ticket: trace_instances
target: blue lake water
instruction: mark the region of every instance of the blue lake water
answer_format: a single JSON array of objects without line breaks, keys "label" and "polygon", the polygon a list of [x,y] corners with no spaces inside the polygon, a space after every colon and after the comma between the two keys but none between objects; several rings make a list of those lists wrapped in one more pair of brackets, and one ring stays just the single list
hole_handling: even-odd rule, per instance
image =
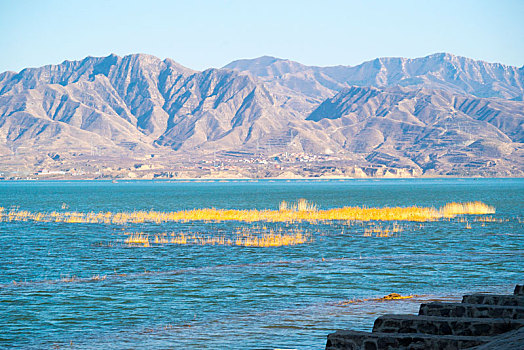
[{"label": "blue lake water", "polygon": [[[415,313],[421,301],[436,299],[450,300],[472,291],[510,293],[515,284],[523,281],[524,251],[524,179],[411,179],[403,180],[172,182],[137,181],[116,183],[93,181],[71,182],[0,182],[0,206],[8,210],[16,208],[33,212],[70,211],[126,211],[143,210],[174,211],[193,208],[276,209],[282,200],[293,201],[303,197],[323,209],[347,206],[441,206],[449,202],[481,201],[496,208],[495,222],[475,221],[476,215],[451,220],[420,223],[399,222],[403,230],[393,237],[365,237],[364,232],[371,225],[389,227],[392,223],[280,223],[250,224],[234,222],[180,222],[115,225],[24,221],[0,222],[0,348],[48,349],[124,349],[137,348],[172,349],[273,349],[277,348],[324,349],[327,334],[337,329],[370,330],[375,318],[381,314],[394,312]],[[296,246],[264,247],[159,244],[150,247],[130,246],[124,243],[125,232],[142,232],[149,234],[164,232],[191,232],[208,235],[229,233],[249,226],[265,229],[306,232],[312,236],[312,242]],[[380,297],[393,292],[417,296],[412,299],[385,301],[362,300]]]}]

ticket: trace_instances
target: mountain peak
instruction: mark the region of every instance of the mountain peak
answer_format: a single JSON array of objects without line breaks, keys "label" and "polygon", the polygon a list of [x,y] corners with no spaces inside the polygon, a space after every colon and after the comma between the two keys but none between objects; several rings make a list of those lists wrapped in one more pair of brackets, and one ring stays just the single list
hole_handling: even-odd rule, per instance
[{"label": "mountain peak", "polygon": [[449,59],[458,58],[464,58],[464,57],[451,54],[452,53],[442,52],[437,52],[439,53],[434,53],[426,56],[426,57],[431,58]]},{"label": "mountain peak", "polygon": [[232,69],[240,71],[247,71],[252,74],[259,77],[269,77],[280,76],[289,73],[295,73],[310,68],[297,62],[286,59],[283,59],[270,56],[262,56],[254,59],[243,59],[234,61],[223,67],[228,69]]},{"label": "mountain peak", "polygon": [[[137,53],[133,54],[129,54],[122,57],[122,59],[127,60],[125,59],[132,60],[142,61],[149,62],[159,62],[163,61],[159,58],[153,55],[142,53]],[[111,54],[115,56],[117,55]]]},{"label": "mountain peak", "polygon": [[264,55],[266,56],[261,56],[256,58],[250,59],[241,59],[233,61],[223,67],[224,68],[235,69],[239,70],[242,68],[252,67],[256,66],[263,67],[269,66],[274,63],[280,61],[286,61],[285,59],[281,59],[276,57],[270,56]]}]

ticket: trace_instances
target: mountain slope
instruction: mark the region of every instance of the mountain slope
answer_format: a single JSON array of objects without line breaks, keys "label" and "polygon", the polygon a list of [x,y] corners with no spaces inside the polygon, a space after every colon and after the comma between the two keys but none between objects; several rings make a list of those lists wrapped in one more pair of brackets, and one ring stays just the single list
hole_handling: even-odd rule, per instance
[{"label": "mountain slope", "polygon": [[[194,72],[169,60],[162,61],[152,56],[134,55],[123,57],[113,55],[103,58],[90,58],[77,62],[65,62],[59,65],[25,70],[17,74],[4,74],[0,87],[0,124],[4,142],[8,148],[27,147],[37,147],[44,139],[51,142],[66,138],[70,144],[74,144],[80,131],[92,132],[96,137],[83,137],[91,143],[99,141],[101,148],[114,148],[121,144],[125,147],[149,149],[155,145],[165,145],[177,150],[185,143],[190,148],[209,141],[225,139],[230,146],[240,147],[244,141],[248,141],[247,129],[251,128],[251,133],[263,131],[269,133],[276,127],[281,127],[287,121],[274,119],[269,123],[258,122],[260,128],[253,127],[258,119],[270,118],[278,109],[267,89],[248,76],[227,70],[210,70],[203,72]],[[288,115],[292,119],[292,113],[278,110],[279,116]],[[42,134],[42,128],[55,131]]]},{"label": "mountain slope", "polygon": [[418,167],[424,172],[435,169],[447,173],[461,167],[481,167],[485,165],[511,167],[515,165],[517,169],[522,169],[521,158],[524,139],[524,102],[481,98],[454,94],[448,91],[423,88],[410,88],[396,86],[384,88],[366,87],[354,87],[344,90],[333,97],[325,101],[308,116],[307,120],[320,124],[327,133],[341,140],[341,147],[353,153],[361,153],[369,162],[399,167]]}]

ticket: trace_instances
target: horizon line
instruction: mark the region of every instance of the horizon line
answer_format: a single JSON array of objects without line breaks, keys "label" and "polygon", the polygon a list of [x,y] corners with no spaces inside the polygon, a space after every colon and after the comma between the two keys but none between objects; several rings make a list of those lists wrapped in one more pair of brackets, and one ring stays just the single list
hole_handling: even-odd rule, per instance
[{"label": "horizon line", "polygon": [[352,65],[347,64],[329,65],[325,65],[325,66],[305,64],[297,60],[269,55],[265,55],[249,58],[239,58],[231,61],[220,67],[211,66],[201,70],[192,68],[181,63],[170,57],[162,58],[153,54],[143,52],[131,53],[122,55],[112,52],[107,55],[88,55],[78,59],[65,59],[58,63],[51,63],[35,66],[25,67],[18,71],[10,70],[6,70],[0,71],[0,75],[9,72],[18,74],[27,69],[36,69],[51,66],[58,66],[68,62],[80,62],[90,58],[107,58],[113,56],[123,58],[142,55],[155,57],[161,61],[171,60],[185,68],[198,72],[202,72],[211,69],[224,69],[229,64],[240,61],[251,61],[263,58],[269,58],[281,61],[287,61],[297,63],[307,67],[329,68],[332,67],[356,67],[365,63],[383,59],[402,59],[413,60],[426,58],[439,55],[449,55],[454,57],[467,59],[477,62],[481,62],[491,64],[496,64],[507,67],[514,67],[518,69],[524,69],[524,64],[521,66],[512,65],[499,62],[492,62],[488,61],[455,54],[448,52],[440,51],[442,52],[436,52],[422,56],[415,57],[393,56],[383,56],[363,61],[358,64]]}]

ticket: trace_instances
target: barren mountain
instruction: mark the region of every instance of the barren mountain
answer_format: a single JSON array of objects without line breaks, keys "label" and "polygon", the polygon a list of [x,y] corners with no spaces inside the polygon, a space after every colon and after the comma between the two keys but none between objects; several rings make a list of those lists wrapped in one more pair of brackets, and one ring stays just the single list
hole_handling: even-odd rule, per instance
[{"label": "barren mountain", "polygon": [[375,168],[390,169],[392,174],[518,175],[523,175],[522,155],[524,108],[523,98],[524,70],[520,68],[478,61],[446,54],[438,54],[416,59],[382,58],[356,66],[310,67],[295,62],[269,57],[236,61],[221,69],[210,69],[200,72],[186,68],[169,59],[161,60],[153,56],[139,54],[127,56],[88,57],[83,60],[0,74],[0,165],[0,171],[31,174],[53,171],[71,173],[126,176],[126,169],[162,169],[169,173],[182,163],[186,169],[198,169],[190,176],[199,176],[201,161],[212,160],[242,170],[254,166],[243,176],[278,176],[278,169],[288,174],[313,175],[340,168],[340,174],[355,175],[355,169],[375,169],[363,171],[361,175],[381,174]]},{"label": "barren mountain", "polygon": [[323,102],[307,119],[318,123],[335,140],[339,140],[340,147],[352,153],[362,154],[371,163],[400,168],[416,168],[425,173],[437,171],[449,174],[463,174],[473,170],[487,174],[501,168],[517,172],[522,169],[521,161],[524,138],[524,101],[510,101],[492,98],[479,98],[471,96],[454,94],[449,91],[431,89],[426,87],[412,88],[394,86],[385,88],[365,87],[352,87]]}]

